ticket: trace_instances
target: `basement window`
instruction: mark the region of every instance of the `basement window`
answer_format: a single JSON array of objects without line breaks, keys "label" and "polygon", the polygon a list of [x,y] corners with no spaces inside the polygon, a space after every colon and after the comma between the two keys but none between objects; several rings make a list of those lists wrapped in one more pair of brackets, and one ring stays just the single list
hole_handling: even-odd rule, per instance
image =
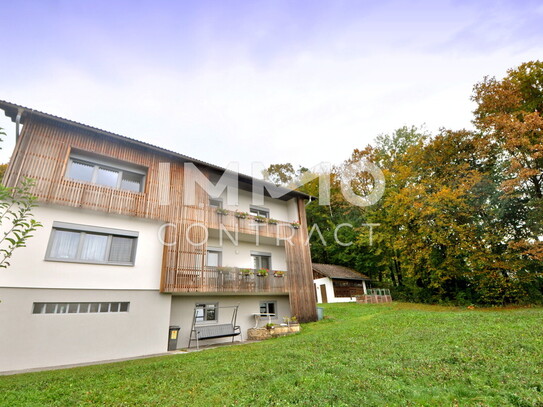
[{"label": "basement window", "polygon": [[115,229],[74,224],[62,222],[54,222],[52,231],[45,260],[70,262],[100,264],[121,265],[126,265],[130,266],[134,265],[138,232]]},{"label": "basement window", "polygon": [[32,314],[63,314],[86,313],[109,313],[128,312],[130,302],[83,302],[47,303],[37,302],[33,304]]},{"label": "basement window", "polygon": [[206,322],[214,322],[218,321],[218,303],[197,303],[195,311],[195,322],[199,323]]},{"label": "basement window", "polygon": [[272,318],[276,317],[277,303],[276,301],[261,301],[260,304],[260,313],[261,315],[272,314]]},{"label": "basement window", "polygon": [[108,187],[125,190],[133,192],[144,192],[144,183],[146,174],[146,170],[142,167],[137,166],[103,157],[96,156],[86,153],[81,153],[73,151],[70,157],[69,162],[67,167],[66,178],[78,181],[91,183]]}]

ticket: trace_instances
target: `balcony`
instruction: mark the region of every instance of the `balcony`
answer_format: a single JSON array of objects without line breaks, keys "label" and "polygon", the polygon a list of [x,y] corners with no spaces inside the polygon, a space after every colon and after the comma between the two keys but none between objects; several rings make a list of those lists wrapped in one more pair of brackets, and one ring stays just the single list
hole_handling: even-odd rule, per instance
[{"label": "balcony", "polygon": [[242,234],[256,235],[284,240],[293,237],[298,227],[296,223],[294,223],[252,216],[244,212],[225,211],[221,209],[222,213],[218,213],[217,208],[209,207],[206,212],[206,226],[210,229],[222,229],[231,232],[238,232]]},{"label": "balcony", "polygon": [[245,294],[250,293],[288,293],[288,278],[285,271],[270,270],[268,275],[259,275],[259,271],[254,269],[246,269],[230,267],[221,267],[215,268],[207,267],[203,270],[187,269],[168,273],[162,292],[177,293],[241,293]]}]

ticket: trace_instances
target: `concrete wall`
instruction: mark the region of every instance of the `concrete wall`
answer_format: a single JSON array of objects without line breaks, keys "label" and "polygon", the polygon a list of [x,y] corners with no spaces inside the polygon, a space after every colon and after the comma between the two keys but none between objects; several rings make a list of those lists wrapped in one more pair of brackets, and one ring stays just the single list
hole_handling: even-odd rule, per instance
[{"label": "concrete wall", "polygon": [[[0,288],[0,372],[8,371],[107,360],[166,352],[170,314],[171,297],[154,291],[19,289]],[[32,314],[33,302],[85,302],[130,301],[129,312],[109,313],[64,314]]]},{"label": "concrete wall", "polygon": [[[283,323],[283,317],[290,317],[290,307],[287,295],[260,295],[258,296],[172,296],[170,325],[177,325],[181,327],[179,335],[178,348],[187,348],[192,325],[193,314],[196,303],[219,303],[219,307],[240,305],[238,312],[237,324],[241,327],[243,338],[245,341],[247,337],[247,329],[255,327],[255,320],[254,313],[259,313],[260,309],[260,301],[277,301],[277,318],[272,318],[271,323]],[[219,309],[219,321],[216,323],[229,323],[232,315],[232,308]],[[232,338],[202,340],[201,344],[209,344],[225,342],[231,342]],[[260,327],[265,326],[268,321],[267,317],[262,319],[259,324]],[[239,340],[238,336],[234,340]],[[196,346],[195,343],[190,346]]]},{"label": "concrete wall", "polygon": [[[94,211],[65,207],[41,205],[34,210],[35,218],[43,224],[28,241],[27,247],[16,249],[10,261],[11,266],[0,273],[0,287],[80,288],[93,289],[159,289],[162,257],[162,247],[158,234],[162,223],[138,218],[114,215]],[[66,222],[94,226],[127,230],[139,232],[138,242],[134,266],[102,265],[44,261],[54,221]]]}]

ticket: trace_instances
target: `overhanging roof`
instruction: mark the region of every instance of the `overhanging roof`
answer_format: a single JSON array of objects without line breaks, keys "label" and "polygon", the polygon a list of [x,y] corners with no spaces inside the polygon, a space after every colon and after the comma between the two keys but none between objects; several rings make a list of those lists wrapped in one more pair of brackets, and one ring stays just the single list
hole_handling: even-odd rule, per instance
[{"label": "overhanging roof", "polygon": [[359,280],[357,281],[366,280],[370,281],[370,278],[365,275],[354,270],[343,266],[328,264],[312,263],[313,270],[318,273],[332,279],[353,280]]},{"label": "overhanging roof", "polygon": [[[141,141],[114,133],[84,124],[30,108],[5,101],[0,100],[0,109],[4,110],[6,116],[14,122],[20,113],[20,123],[24,124],[26,119],[31,116],[35,116],[61,124],[84,130],[107,137],[120,140],[176,158],[186,162],[190,162],[216,171],[220,173],[225,172],[235,174],[231,171],[219,166],[178,153],[174,151],[163,148]],[[282,187],[277,187],[272,183],[256,178],[244,174],[238,173],[240,183],[251,185],[255,182],[261,183],[283,194],[279,199],[286,200],[294,197],[298,197],[306,199],[315,198],[302,192]]]}]

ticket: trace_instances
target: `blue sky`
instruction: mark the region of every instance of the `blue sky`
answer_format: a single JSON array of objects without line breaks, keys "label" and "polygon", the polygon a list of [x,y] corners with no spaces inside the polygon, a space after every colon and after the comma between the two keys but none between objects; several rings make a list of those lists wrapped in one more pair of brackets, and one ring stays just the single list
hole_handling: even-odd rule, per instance
[{"label": "blue sky", "polygon": [[[284,162],[311,166],[323,161],[338,163],[382,133],[390,132],[403,125],[425,125],[429,130],[470,127],[472,104],[469,99],[473,85],[486,75],[502,77],[506,70],[523,62],[543,58],[543,4],[535,1],[246,1],[60,1],[10,2],[2,0],[3,59],[0,65],[0,98],[138,139],[224,166],[231,161],[239,161],[244,172],[250,172],[250,161],[259,160],[266,164]],[[0,125],[9,132],[0,152],[0,161],[8,161],[13,144],[14,126],[2,115]]]}]

